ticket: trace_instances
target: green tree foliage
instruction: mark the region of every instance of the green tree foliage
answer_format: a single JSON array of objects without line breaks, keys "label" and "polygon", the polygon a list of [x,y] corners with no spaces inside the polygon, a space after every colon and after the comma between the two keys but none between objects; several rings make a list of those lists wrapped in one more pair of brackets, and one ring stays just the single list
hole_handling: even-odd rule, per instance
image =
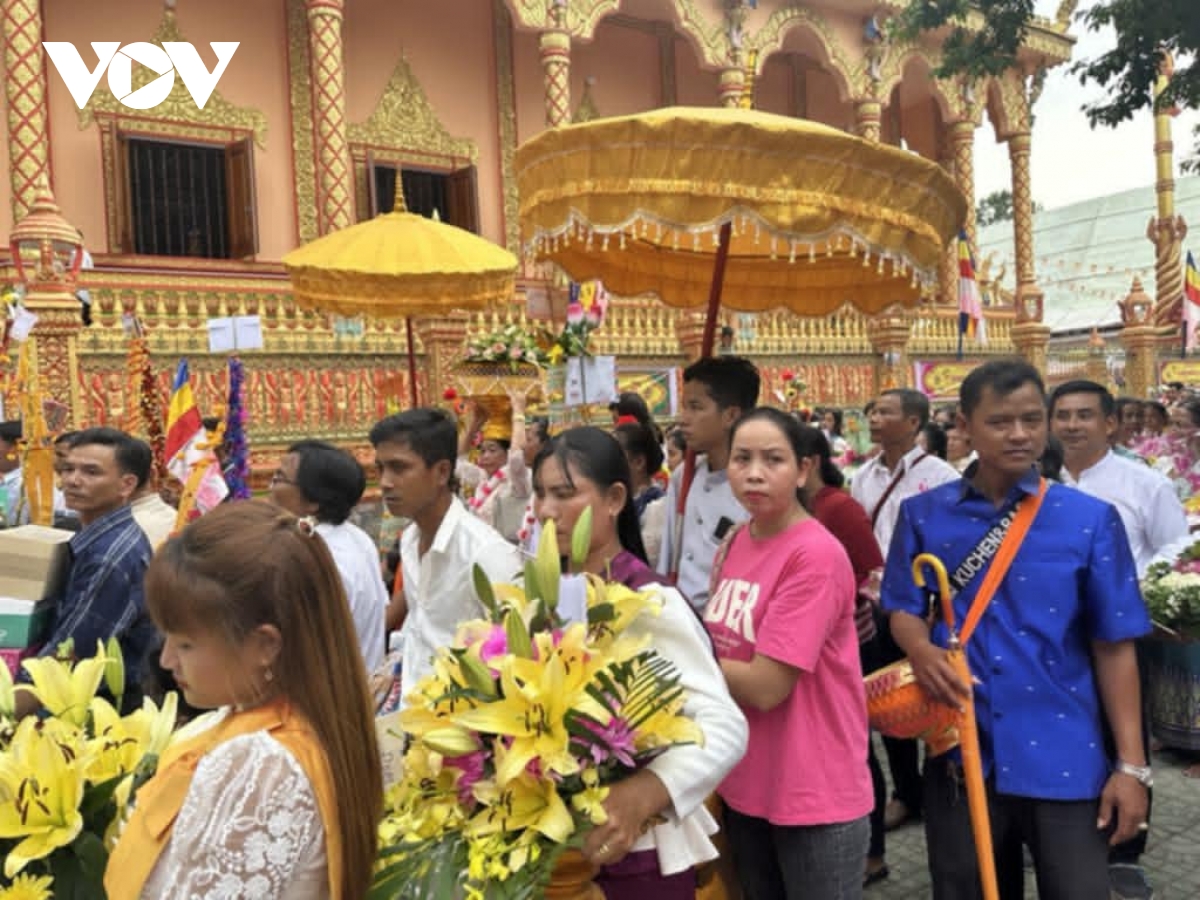
[{"label": "green tree foliage", "polygon": [[[1111,25],[1118,35],[1115,48],[1093,59],[1076,61],[1070,70],[1084,82],[1092,82],[1106,89],[1106,97],[1084,108],[1091,124],[1114,126],[1154,103],[1153,89],[1164,54],[1170,53],[1177,62],[1167,90],[1160,101],[1165,107],[1200,108],[1200,3],[1195,0],[1102,0],[1076,17],[1092,32]],[[960,74],[978,78],[999,73],[1013,64],[1033,15],[1034,0],[914,0],[902,16],[900,31],[907,35],[950,28],[943,45],[943,62],[937,74],[942,77]],[[984,26],[978,31],[966,27],[972,8],[982,16]],[[1194,170],[1200,168],[1200,156],[1186,164]]]},{"label": "green tree foliage", "polygon": [[[1014,217],[1012,192],[1005,189],[995,191],[980,199],[976,207],[976,216],[977,224],[982,228],[1001,221],[1011,221]],[[1033,209],[1035,213],[1043,209],[1039,203],[1033,202]]]}]

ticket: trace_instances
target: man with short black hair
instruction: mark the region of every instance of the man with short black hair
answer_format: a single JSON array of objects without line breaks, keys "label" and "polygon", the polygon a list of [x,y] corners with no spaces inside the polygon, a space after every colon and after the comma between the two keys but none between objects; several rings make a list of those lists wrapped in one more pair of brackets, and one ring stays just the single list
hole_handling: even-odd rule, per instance
[{"label": "man with short black hair", "polygon": [[454,476],[458,446],[456,421],[442,410],[416,408],[385,418],[374,426],[368,436],[375,450],[375,464],[383,500],[391,514],[412,520],[401,538],[401,563],[408,612],[403,631],[402,698],[406,698],[420,679],[432,671],[433,656],[439,648],[449,646],[460,623],[483,616],[485,611],[474,589],[473,572],[478,564],[491,582],[514,582],[522,568],[519,553],[496,530],[469,512],[457,496]]},{"label": "man with short black hair", "polygon": [[[1151,630],[1121,518],[1111,505],[1063,485],[1043,483],[1036,466],[1047,440],[1046,396],[1038,371],[1022,360],[997,360],[974,369],[961,384],[959,418],[979,459],[961,478],[903,502],[886,566],[882,594],[896,640],[908,655],[916,680],[933,699],[956,706],[973,693],[991,817],[1001,899],[1023,897],[1022,843],[1030,847],[1042,900],[1095,900],[1109,897],[1108,848],[1144,830],[1151,773],[1143,748],[1140,692],[1134,640]],[[978,900],[981,891],[960,760],[956,750],[927,760],[925,774],[926,845],[937,900]],[[943,560],[958,588],[954,598],[955,621],[964,622],[1000,546],[1022,535],[1014,520],[1031,503],[1033,518],[973,635],[964,642],[974,686],[962,683],[946,652],[947,634],[943,623],[929,629],[929,595],[913,583],[912,564],[917,555],[928,552]],[[1115,739],[1115,759],[1105,752],[1105,718]]]},{"label": "man with short black hair", "polygon": [[757,368],[748,360],[734,355],[700,359],[684,370],[679,424],[689,448],[698,454],[694,477],[685,502],[683,519],[677,516],[678,499],[682,486],[683,466],[676,470],[671,477],[666,500],[666,520],[656,569],[663,575],[676,574],[676,587],[695,608],[702,611],[708,600],[710,571],[718,547],[729,530],[749,517],[733,495],[727,476],[731,431],[736,421],[756,407],[761,383]]},{"label": "man with short black hair", "polygon": [[1119,456],[1141,460],[1140,456],[1131,449],[1134,443],[1140,436],[1144,428],[1145,418],[1145,405],[1136,398],[1124,396],[1116,399],[1115,405],[1116,417],[1116,427],[1110,439],[1113,449]]},{"label": "man with short black hair", "polygon": [[[62,476],[67,502],[79,513],[82,529],[69,540],[70,570],[62,591],[56,596],[51,633],[39,655],[54,656],[60,644],[72,639],[76,656],[83,658],[95,655],[97,643],[116,636],[123,654],[126,673],[125,708],[140,706],[139,686],[147,653],[155,638],[155,629],[145,610],[142,580],[151,555],[151,545],[131,514],[129,503],[139,485],[148,481],[152,457],[145,443],[113,428],[90,428],[77,433],[72,440]],[[37,700],[25,691],[17,695],[17,716],[27,715],[38,708]]]}]

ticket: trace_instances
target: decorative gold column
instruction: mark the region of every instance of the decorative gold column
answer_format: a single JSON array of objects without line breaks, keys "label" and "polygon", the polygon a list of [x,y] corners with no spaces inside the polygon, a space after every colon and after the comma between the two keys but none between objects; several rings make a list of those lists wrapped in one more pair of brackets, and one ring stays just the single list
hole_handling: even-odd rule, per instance
[{"label": "decorative gold column", "polygon": [[70,410],[69,429],[81,424],[82,409],[78,357],[78,336],[82,326],[75,291],[75,273],[70,267],[72,256],[68,248],[80,246],[77,231],[62,215],[44,177],[37,187],[38,192],[27,215],[14,227],[10,242],[19,246],[22,276],[26,289],[23,306],[38,317],[29,339],[34,342],[33,360],[40,388],[44,395],[68,406]]},{"label": "decorative gold column", "polygon": [[469,315],[462,312],[451,312],[441,316],[417,318],[413,320],[414,329],[423,346],[424,352],[424,368],[427,385],[427,395],[422,397],[422,403],[427,406],[435,405],[442,396],[444,389],[452,384],[450,369],[454,364],[462,359],[469,325]]},{"label": "decorative gold column", "polygon": [[319,233],[323,235],[351,225],[354,200],[353,171],[347,140],[344,83],[344,50],[342,38],[344,0],[307,0],[306,6],[308,25],[314,140],[317,164],[317,203]]},{"label": "decorative gold column", "polygon": [[1139,278],[1133,277],[1130,293],[1119,303],[1123,325],[1120,338],[1126,352],[1125,365],[1126,392],[1131,396],[1145,399],[1151,397],[1158,382],[1157,372],[1158,352],[1161,330],[1154,327],[1153,318],[1155,309],[1154,302],[1144,290]]},{"label": "decorative gold column", "polygon": [[885,390],[908,387],[910,383],[908,368],[907,346],[911,332],[911,321],[905,314],[892,308],[884,311],[870,320],[867,327],[867,334],[876,357],[874,367],[876,395]]},{"label": "decorative gold column", "polygon": [[41,44],[43,24],[39,0],[2,0],[0,15],[4,45],[4,66],[13,221],[20,221],[33,206],[40,180],[50,176],[47,94],[47,73]]},{"label": "decorative gold column", "polygon": [[973,121],[967,119],[951,122],[946,126],[948,145],[954,161],[954,175],[957,183],[967,200],[967,217],[965,226],[972,251],[977,247],[973,155],[976,126]]},{"label": "decorative gold column", "polygon": [[1147,237],[1155,246],[1155,301],[1153,322],[1161,327],[1171,326],[1175,329],[1174,338],[1178,340],[1182,316],[1183,288],[1182,243],[1187,234],[1187,224],[1183,217],[1175,213],[1175,201],[1174,159],[1170,109],[1159,108],[1158,100],[1166,89],[1174,72],[1174,61],[1170,54],[1166,54],[1154,87],[1154,96],[1156,103],[1154,148],[1156,169],[1157,216],[1148,222]]},{"label": "decorative gold column", "polygon": [[1016,303],[1016,320],[1011,329],[1011,339],[1018,353],[1046,377],[1050,328],[1043,323],[1043,311],[1044,295],[1036,288],[1018,295]]},{"label": "decorative gold column", "polygon": [[[956,304],[960,277],[957,235],[943,255],[939,271],[939,301],[945,305]],[[940,165],[953,180],[954,176],[954,160],[952,152],[946,144],[943,149]]]},{"label": "decorative gold column", "polygon": [[740,106],[745,90],[745,72],[743,68],[730,66],[721,70],[719,75],[718,94],[719,104],[724,107],[735,108]]},{"label": "decorative gold column", "polygon": [[882,104],[879,99],[871,97],[855,100],[855,133],[860,137],[873,142],[879,142],[881,135]]},{"label": "decorative gold column", "polygon": [[541,33],[539,43],[540,56],[544,72],[546,115],[546,125],[552,129],[571,123],[570,86],[570,63],[571,35],[566,27],[567,4],[564,0],[552,0],[550,8],[550,28]]},{"label": "decorative gold column", "polygon": [[1008,139],[1011,168],[1013,221],[1017,286],[1016,301],[1019,308],[1041,310],[1044,296],[1037,283],[1033,242],[1034,216],[1030,173],[1031,133],[1015,133]]}]

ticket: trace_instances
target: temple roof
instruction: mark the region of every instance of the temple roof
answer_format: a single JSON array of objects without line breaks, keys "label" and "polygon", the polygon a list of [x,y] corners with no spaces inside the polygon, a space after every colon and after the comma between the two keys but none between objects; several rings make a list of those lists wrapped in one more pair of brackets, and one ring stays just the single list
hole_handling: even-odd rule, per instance
[{"label": "temple roof", "polygon": [[[1128,293],[1133,277],[1138,276],[1152,296],[1154,283],[1154,247],[1146,237],[1147,223],[1156,212],[1156,191],[1152,185],[1039,212],[1035,215],[1034,238],[1037,280],[1045,295],[1044,320],[1057,335],[1115,326],[1121,322],[1117,302]],[[980,266],[989,261],[992,278],[1004,267],[1003,288],[1011,290],[1015,282],[1012,221],[1004,221],[979,229]],[[1184,241],[1184,256],[1190,246],[1200,258],[1200,175],[1176,180],[1176,210],[1192,227],[1192,235]]]}]

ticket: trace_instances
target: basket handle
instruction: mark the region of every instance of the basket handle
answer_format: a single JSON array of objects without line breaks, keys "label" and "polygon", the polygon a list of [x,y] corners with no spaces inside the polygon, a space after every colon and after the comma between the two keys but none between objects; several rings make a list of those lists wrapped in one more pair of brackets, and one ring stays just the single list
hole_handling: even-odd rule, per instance
[{"label": "basket handle", "polygon": [[955,626],[955,619],[948,575],[945,566],[938,557],[930,553],[920,553],[914,559],[912,565],[912,575],[917,587],[926,588],[926,580],[924,567],[928,566],[935,574],[943,617],[949,630],[953,635]]}]

